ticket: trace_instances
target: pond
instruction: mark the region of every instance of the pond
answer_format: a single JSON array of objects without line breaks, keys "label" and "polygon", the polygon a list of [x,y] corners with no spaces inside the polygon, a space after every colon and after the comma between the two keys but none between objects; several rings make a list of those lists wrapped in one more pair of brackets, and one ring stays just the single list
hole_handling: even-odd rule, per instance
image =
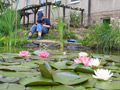
[{"label": "pond", "polygon": [[[51,49],[41,50],[37,48],[23,48],[19,47],[21,48],[12,49],[7,54],[5,48],[1,48],[0,51],[0,90],[17,90],[28,90],[69,90],[119,90],[120,88],[120,55],[119,51],[105,52],[95,50],[71,49],[67,49],[63,50],[67,53],[61,53],[60,50],[55,49]],[[94,67],[86,66],[82,63],[78,64],[74,62],[75,59],[79,57],[79,52],[86,52],[89,56],[87,57],[94,58],[99,58],[100,62],[101,62],[99,67],[95,68]],[[98,71],[97,70],[98,68],[101,69],[107,69],[111,70],[111,73],[113,73],[112,77],[111,77],[107,80],[100,80],[96,79],[91,75],[95,75],[94,70]],[[19,56],[19,51],[29,51],[29,55],[27,58]],[[46,58],[41,57],[37,56],[42,52],[46,52],[50,55]],[[107,78],[107,74],[103,74],[106,75]]]}]

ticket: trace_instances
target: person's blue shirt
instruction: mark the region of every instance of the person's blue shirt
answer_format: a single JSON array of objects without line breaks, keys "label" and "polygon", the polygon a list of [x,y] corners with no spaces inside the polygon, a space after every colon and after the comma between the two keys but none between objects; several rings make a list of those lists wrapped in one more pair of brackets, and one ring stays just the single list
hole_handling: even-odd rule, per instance
[{"label": "person's blue shirt", "polygon": [[[44,18],[43,20],[39,20],[38,18],[37,23],[49,25],[51,26],[51,24],[48,18]],[[49,31],[49,28],[48,29]]]}]

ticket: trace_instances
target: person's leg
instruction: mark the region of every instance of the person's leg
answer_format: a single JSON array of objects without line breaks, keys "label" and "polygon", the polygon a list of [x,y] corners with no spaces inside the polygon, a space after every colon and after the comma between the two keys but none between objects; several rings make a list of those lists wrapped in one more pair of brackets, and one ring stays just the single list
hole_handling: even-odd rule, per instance
[{"label": "person's leg", "polygon": [[37,25],[36,24],[32,25],[32,26],[30,30],[29,35],[27,38],[27,39],[31,39],[32,34],[36,31]]},{"label": "person's leg", "polygon": [[38,38],[36,39],[40,40],[42,35],[43,34],[48,33],[48,29],[47,28],[42,26],[43,25],[38,24],[37,27],[38,34]]}]

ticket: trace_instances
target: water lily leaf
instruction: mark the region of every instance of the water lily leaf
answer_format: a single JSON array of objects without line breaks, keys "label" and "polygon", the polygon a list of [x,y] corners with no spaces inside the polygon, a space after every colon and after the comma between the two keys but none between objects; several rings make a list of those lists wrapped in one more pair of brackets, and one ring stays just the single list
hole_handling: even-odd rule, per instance
[{"label": "water lily leaf", "polygon": [[33,62],[24,62],[20,65],[24,66],[35,67],[39,67],[39,65],[38,65]]},{"label": "water lily leaf", "polygon": [[88,82],[83,83],[81,86],[89,88],[87,87],[94,87],[96,83],[96,80],[92,79],[89,79]]},{"label": "water lily leaf", "polygon": [[99,54],[92,54],[90,55],[94,58],[103,58],[103,56]]},{"label": "water lily leaf", "polygon": [[48,69],[42,64],[39,65],[39,66],[41,74],[43,77],[50,78],[52,79],[53,78],[52,75]]},{"label": "water lily leaf", "polygon": [[51,90],[51,86],[31,86],[26,89],[27,90]]},{"label": "water lily leaf", "polygon": [[82,83],[87,81],[87,79],[85,78],[80,78],[79,75],[78,76],[75,72],[69,71],[60,71],[62,72],[58,72],[54,74],[53,75],[53,80],[56,82],[58,82],[65,85],[74,85]]},{"label": "water lily leaf", "polygon": [[[19,72],[17,71],[21,72],[26,72],[35,71],[29,68],[31,67],[26,66],[22,66],[20,65],[18,66],[4,66],[0,67],[0,70],[9,71]],[[24,68],[24,69],[23,70],[23,68]]]},{"label": "water lily leaf", "polygon": [[28,57],[32,60],[39,60],[39,57],[34,55],[30,55],[32,56]]},{"label": "water lily leaf", "polygon": [[26,77],[30,77],[41,76],[41,73],[39,72],[12,72],[4,71],[0,71],[0,75],[2,75],[8,77],[20,77],[21,78]]},{"label": "water lily leaf", "polygon": [[52,89],[50,90],[75,90],[75,88],[71,86],[52,86]]},{"label": "water lily leaf", "polygon": [[120,68],[116,66],[106,66],[103,68],[108,69],[110,69],[115,70],[113,69],[118,70],[120,69]]},{"label": "water lily leaf", "polygon": [[0,90],[6,90],[9,85],[10,84],[0,84]]},{"label": "water lily leaf", "polygon": [[92,75],[91,74],[91,73],[78,72],[76,73],[79,73],[80,77],[91,79],[93,79]]},{"label": "water lily leaf", "polygon": [[7,90],[17,90],[15,89],[20,90],[25,90],[25,87],[23,85],[13,84],[9,84],[9,87],[8,85]]},{"label": "water lily leaf", "polygon": [[20,79],[19,78],[11,77],[7,77],[3,78],[0,78],[1,83],[2,82],[6,83],[10,82],[8,83],[12,82],[16,82]]},{"label": "water lily leaf", "polygon": [[51,66],[52,67],[56,69],[65,69],[69,66],[66,65],[67,61],[63,61],[61,62],[49,62]]},{"label": "water lily leaf", "polygon": [[107,59],[105,60],[113,62],[120,63],[120,56],[110,55],[111,56]]},{"label": "water lily leaf", "polygon": [[99,90],[101,89],[92,88],[88,88],[85,90]]},{"label": "water lily leaf", "polygon": [[20,63],[18,62],[13,63],[7,62],[0,62],[0,65],[8,66],[11,65],[20,65]]},{"label": "water lily leaf", "polygon": [[97,88],[111,90],[118,89],[119,90],[120,88],[120,84],[119,86],[120,82],[120,81],[110,81],[112,82],[108,81],[104,82],[106,81],[97,81],[96,85],[94,86]]},{"label": "water lily leaf", "polygon": [[57,85],[59,84],[55,82],[54,83],[52,79],[41,77],[31,77],[29,78],[25,78],[20,80],[19,83],[23,85],[30,86],[42,85],[40,86],[44,85],[48,86],[51,85]]},{"label": "water lily leaf", "polygon": [[90,68],[92,67],[87,67],[82,65],[77,67],[74,69],[74,70],[78,72],[82,72],[89,73],[94,73],[94,69]]},{"label": "water lily leaf", "polygon": [[75,90],[86,90],[84,87],[80,86],[75,88],[77,89]]}]

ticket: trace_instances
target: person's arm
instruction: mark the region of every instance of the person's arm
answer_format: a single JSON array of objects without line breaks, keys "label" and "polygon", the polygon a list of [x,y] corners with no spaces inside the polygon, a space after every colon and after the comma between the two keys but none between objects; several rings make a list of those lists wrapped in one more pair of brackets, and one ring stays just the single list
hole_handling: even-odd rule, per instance
[{"label": "person's arm", "polygon": [[50,25],[43,24],[41,25],[47,28],[50,28],[51,26]]}]

